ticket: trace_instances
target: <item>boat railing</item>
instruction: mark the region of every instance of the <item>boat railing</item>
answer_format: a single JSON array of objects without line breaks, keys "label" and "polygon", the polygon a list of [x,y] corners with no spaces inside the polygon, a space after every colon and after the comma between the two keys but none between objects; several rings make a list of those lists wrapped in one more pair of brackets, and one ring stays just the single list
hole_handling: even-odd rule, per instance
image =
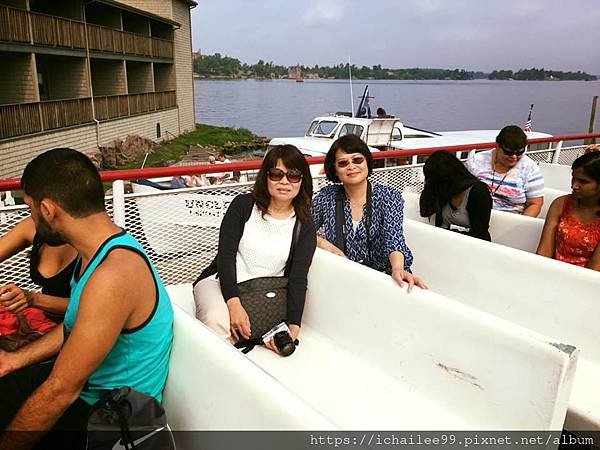
[{"label": "boat railing", "polygon": [[[167,284],[185,283],[193,281],[202,267],[206,266],[216,254],[219,224],[228,203],[236,194],[250,191],[253,182],[231,183],[203,187],[158,191],[146,193],[125,193],[125,181],[143,178],[168,177],[191,174],[207,174],[228,171],[257,171],[262,161],[244,161],[225,165],[203,165],[111,171],[102,173],[103,182],[113,182],[112,195],[106,198],[107,210],[115,222],[125,228],[139,240],[156,263],[162,277]],[[440,148],[427,148],[415,150],[398,150],[374,153],[375,160],[385,160],[385,167],[374,169],[373,180],[377,183],[388,185],[403,191],[421,192],[423,185],[422,156],[430,154]],[[571,142],[600,136],[596,135],[561,136],[531,141],[536,144],[547,144],[548,148],[529,152],[528,155],[538,162],[569,164],[583,152],[583,144],[563,146],[563,142]],[[22,252],[0,264],[0,283],[14,282],[29,288],[36,288],[29,279],[27,252]],[[0,205],[0,237],[30,213],[25,205],[7,206]],[[468,152],[492,148],[494,143],[441,148],[448,151],[461,152],[459,156],[466,157]],[[18,190],[20,186],[18,179],[0,181],[0,191]],[[315,192],[329,183],[322,175],[313,179]],[[307,158],[310,164],[323,164],[324,157]],[[405,163],[408,157],[410,164],[392,165]]]}]

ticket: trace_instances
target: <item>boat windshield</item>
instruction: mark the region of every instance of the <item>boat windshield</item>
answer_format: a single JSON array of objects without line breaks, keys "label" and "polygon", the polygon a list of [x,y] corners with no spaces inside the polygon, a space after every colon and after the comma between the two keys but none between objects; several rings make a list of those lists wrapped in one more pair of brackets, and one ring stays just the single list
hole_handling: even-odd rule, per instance
[{"label": "boat windshield", "polygon": [[350,134],[357,135],[355,136],[361,137],[363,133],[364,128],[363,126],[349,123],[345,123],[341,128],[339,135],[339,137],[345,136],[345,135]]},{"label": "boat windshield", "polygon": [[307,132],[308,136],[312,135],[317,136],[325,136],[329,137],[333,134],[339,123],[340,122],[328,120],[323,120],[321,121],[313,121],[310,126]]}]

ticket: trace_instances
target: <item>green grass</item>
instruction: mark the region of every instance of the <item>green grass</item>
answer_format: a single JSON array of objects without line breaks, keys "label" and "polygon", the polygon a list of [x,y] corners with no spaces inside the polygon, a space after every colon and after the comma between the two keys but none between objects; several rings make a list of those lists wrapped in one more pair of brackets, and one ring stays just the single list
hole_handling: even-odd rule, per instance
[{"label": "green grass", "polygon": [[[188,150],[190,145],[194,145],[220,147],[229,142],[248,142],[253,141],[256,136],[249,130],[242,128],[219,127],[215,126],[201,124],[197,124],[194,131],[184,134],[170,141],[161,143],[162,148],[149,155],[146,162],[146,167],[163,165],[168,162],[175,162],[180,161]],[[142,165],[143,157],[134,162],[123,167],[124,168],[138,168]]]}]

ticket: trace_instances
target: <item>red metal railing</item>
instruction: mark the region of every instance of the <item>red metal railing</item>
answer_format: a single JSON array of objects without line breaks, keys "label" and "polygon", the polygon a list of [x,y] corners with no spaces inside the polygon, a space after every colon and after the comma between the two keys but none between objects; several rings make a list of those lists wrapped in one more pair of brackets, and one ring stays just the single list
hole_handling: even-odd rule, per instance
[{"label": "red metal railing", "polygon": [[[129,180],[197,174],[204,174],[251,170],[256,170],[261,167],[262,161],[245,161],[227,164],[209,165],[210,164],[182,166],[118,170],[101,172],[101,181],[108,182],[119,180]],[[444,150],[452,152],[462,152],[495,148],[495,142],[488,143],[459,145],[453,146],[432,147],[419,149],[386,151],[373,153],[373,159],[380,159],[404,157],[419,155],[428,155],[440,150]],[[588,134],[565,135],[528,140],[529,144],[554,143],[564,141],[578,141],[586,139],[600,138],[600,133]],[[0,180],[0,191],[15,190],[20,189],[20,179]],[[308,164],[320,164],[324,162],[324,157],[306,157]]]}]

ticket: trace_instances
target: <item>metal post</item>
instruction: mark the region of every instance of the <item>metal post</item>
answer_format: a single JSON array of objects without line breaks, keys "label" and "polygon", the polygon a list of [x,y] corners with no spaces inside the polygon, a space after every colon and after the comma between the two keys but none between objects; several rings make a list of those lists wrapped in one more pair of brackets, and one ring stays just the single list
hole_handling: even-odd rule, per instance
[{"label": "metal post", "polygon": [[[592,107],[590,116],[590,120],[588,129],[588,133],[592,134],[594,133],[595,125],[596,109],[598,101],[599,96],[594,96],[592,102]],[[584,141],[584,144],[588,145],[591,144],[595,144],[596,141],[594,137],[593,139],[589,139]]]},{"label": "metal post", "polygon": [[557,164],[559,163],[560,153],[562,148],[563,142],[564,141],[558,141],[554,149],[554,151],[552,159],[552,164]]},{"label": "metal post", "polygon": [[126,226],[125,201],[124,182],[125,181],[121,180],[114,181],[112,186],[113,196],[113,222],[120,227],[125,228]]}]

